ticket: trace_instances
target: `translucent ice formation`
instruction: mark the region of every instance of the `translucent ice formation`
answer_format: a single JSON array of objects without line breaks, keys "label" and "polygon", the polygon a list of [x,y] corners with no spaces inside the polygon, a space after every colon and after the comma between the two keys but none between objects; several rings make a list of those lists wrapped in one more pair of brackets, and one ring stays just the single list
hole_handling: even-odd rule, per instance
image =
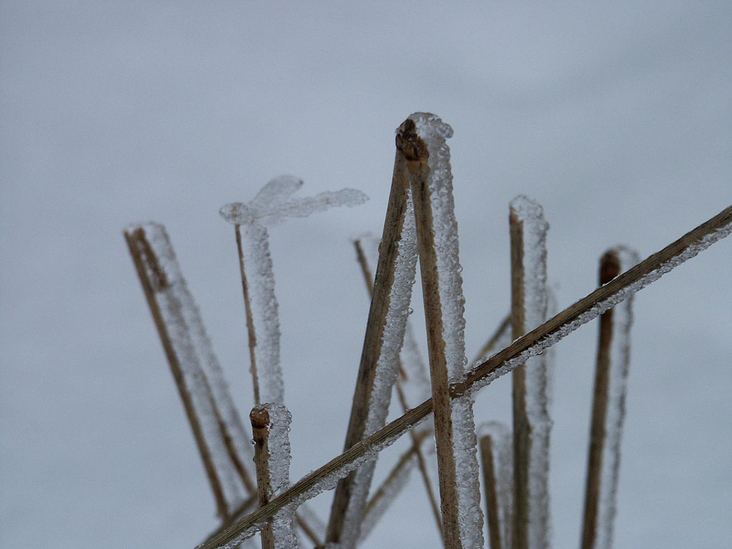
[{"label": "translucent ice formation", "polygon": [[221,208],[220,215],[227,221],[235,225],[240,245],[242,278],[245,294],[245,303],[247,310],[251,354],[251,366],[255,387],[255,399],[257,403],[284,403],[284,385],[280,357],[280,334],[278,308],[274,287],[274,276],[269,244],[268,227],[276,225],[289,218],[306,216],[338,206],[355,206],[366,201],[367,197],[359,191],[351,189],[324,193],[301,199],[291,199],[292,195],[301,188],[303,181],[291,176],[281,176],[270,181],[251,202],[227,204]]}]

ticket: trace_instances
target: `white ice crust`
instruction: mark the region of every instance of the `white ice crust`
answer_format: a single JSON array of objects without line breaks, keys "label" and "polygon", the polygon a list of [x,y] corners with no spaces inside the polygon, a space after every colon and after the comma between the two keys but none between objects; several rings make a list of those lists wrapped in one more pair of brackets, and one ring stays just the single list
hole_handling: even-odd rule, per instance
[{"label": "white ice crust", "polygon": [[[449,381],[453,383],[465,380],[467,362],[464,335],[465,328],[464,311],[465,301],[463,293],[457,226],[454,208],[449,148],[445,140],[453,135],[452,128],[435,115],[428,113],[414,113],[409,118],[415,122],[417,135],[424,141],[428,148],[429,188],[437,261],[438,291],[442,310],[443,336]],[[477,441],[474,422],[472,394],[453,399],[451,406],[451,418],[453,433],[453,447],[449,449],[453,454],[456,467],[457,498],[459,530],[462,548],[482,548],[484,544],[482,529],[483,519],[480,502],[479,470],[477,456]]]}]

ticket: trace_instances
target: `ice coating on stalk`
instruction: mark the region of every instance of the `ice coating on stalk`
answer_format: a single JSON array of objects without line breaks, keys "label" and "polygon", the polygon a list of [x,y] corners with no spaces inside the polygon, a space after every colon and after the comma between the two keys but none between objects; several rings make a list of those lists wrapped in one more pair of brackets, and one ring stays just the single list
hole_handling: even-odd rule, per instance
[{"label": "ice coating on stalk", "polygon": [[291,199],[292,195],[303,186],[301,179],[285,175],[269,181],[252,201],[246,204],[239,202],[225,205],[220,210],[221,217],[236,226],[236,230],[240,231],[242,242],[242,260],[252,315],[254,341],[249,343],[254,347],[254,364],[252,369],[259,392],[259,402],[284,403],[284,384],[282,368],[280,362],[280,329],[273,268],[267,227],[276,225],[291,217],[303,217],[337,206],[354,206],[367,201],[367,196],[357,190],[347,189],[335,192],[324,192],[314,197]]},{"label": "ice coating on stalk", "polygon": [[315,213],[322,212],[334,207],[348,206],[352,207],[365,203],[369,198],[362,192],[355,189],[343,189],[339,191],[326,191],[315,196],[297,199],[289,199],[303,184],[302,180],[289,176],[281,176],[270,181],[249,204],[239,202],[227,204],[221,208],[220,213],[225,220],[235,225],[247,225],[255,222],[269,227],[277,225],[290,218],[301,217],[307,217]]},{"label": "ice coating on stalk", "polygon": [[399,469],[394,476],[389,478],[380,488],[373,497],[373,506],[370,502],[361,524],[359,541],[365,541],[373,530],[373,529],[402,491],[407,484],[411,474],[416,464],[416,457],[413,453]]},{"label": "ice coating on stalk", "polygon": [[[619,471],[622,433],[625,411],[625,399],[630,356],[630,332],[632,321],[632,297],[615,306],[612,310],[612,338],[610,344],[608,370],[607,401],[605,413],[604,430],[605,437],[601,460],[601,471],[597,514],[596,549],[611,549]],[[617,247],[613,251],[620,263],[620,272],[625,271],[639,262],[639,257],[636,252],[625,247]]]},{"label": "ice coating on stalk", "polygon": [[[219,423],[219,417],[231,435],[238,437],[244,431],[232,402],[209,338],[206,332],[198,309],[184,279],[165,228],[156,222],[130,227],[125,232],[132,237],[137,230],[142,230],[150,248],[149,252],[140,250],[147,273],[147,279],[153,283],[153,295],[160,309],[161,315],[181,371],[184,386],[191,399],[194,413],[200,423],[203,440],[210,454],[216,476],[220,483],[228,514],[237,508],[247,496],[227,449]],[[235,445],[240,458],[251,459],[252,451],[243,445]],[[247,435],[241,435],[241,441],[247,441]],[[155,258],[147,256],[151,252]]]},{"label": "ice coating on stalk", "polygon": [[[289,438],[291,415],[285,406],[277,403],[267,403],[258,407],[267,411],[269,419],[269,425],[267,426],[269,451],[266,457],[270,484],[266,500],[270,501],[288,489],[290,485],[291,448]],[[274,514],[270,522],[270,527],[276,549],[285,549],[299,547],[293,524],[294,513],[292,508],[283,508]]]},{"label": "ice coating on stalk", "polygon": [[243,262],[248,288],[255,338],[254,350],[256,365],[257,381],[259,388],[260,402],[271,402],[283,404],[284,400],[284,386],[283,373],[280,361],[280,343],[281,335],[279,322],[278,303],[276,298],[273,265],[270,251],[268,229],[261,224],[254,223],[241,226]]},{"label": "ice coating on stalk", "polygon": [[[515,420],[524,425],[525,432],[514,426],[515,437],[528,436],[528,440],[522,439],[528,447],[525,453],[516,453],[517,459],[522,458],[516,467],[525,467],[526,484],[517,491],[516,498],[526,497],[525,505],[527,516],[516,516],[519,523],[526,526],[527,547],[550,547],[549,489],[548,484],[549,458],[549,443],[551,424],[548,407],[548,372],[547,355],[528,359],[524,367],[523,388],[523,402],[517,401],[514,406],[525,406],[516,412],[522,418]],[[542,206],[522,194],[510,202],[510,211],[512,239],[521,238],[519,243],[513,242],[512,247],[518,246],[521,257],[511,259],[521,261],[520,273],[523,277],[516,280],[516,273],[512,275],[514,285],[519,284],[518,291],[522,299],[518,313],[523,322],[521,327],[514,324],[514,338],[522,335],[541,325],[547,317],[546,234],[550,225],[544,220]],[[514,322],[518,312],[514,311]]]},{"label": "ice coating on stalk", "polygon": [[[397,254],[395,262],[393,283],[389,295],[389,308],[386,315],[380,352],[375,367],[373,387],[371,391],[364,431],[366,437],[384,426],[391,400],[392,391],[398,375],[399,357],[403,346],[407,322],[410,312],[412,289],[416,275],[417,252],[416,231],[412,196],[409,190],[407,199],[406,210],[400,239],[397,244]],[[358,540],[360,527],[376,461],[370,461],[356,471],[348,506],[343,519],[340,542],[347,547],[352,547]]]},{"label": "ice coating on stalk", "polygon": [[[412,406],[425,400],[430,397],[431,391],[428,371],[417,343],[411,323],[407,321],[405,328],[403,343],[400,355],[401,364],[407,379],[401,379],[401,385],[409,405]],[[363,244],[370,264],[375,266],[378,259],[379,240],[373,236],[365,235],[359,239]],[[415,253],[414,260],[416,266],[416,245],[413,253]],[[412,221],[410,230],[414,230],[414,222]],[[414,211],[410,200],[409,209]],[[411,314],[411,309],[407,309],[408,314]]]},{"label": "ice coating on stalk", "polygon": [[[452,136],[452,128],[438,117],[429,113],[414,113],[409,118],[415,123],[417,135],[423,140],[428,149],[429,187],[437,267],[439,299],[441,306],[444,348],[448,377],[451,383],[464,381],[466,373],[464,299],[463,295],[457,226],[454,208],[450,154],[446,139]],[[452,401],[450,415],[452,426],[452,448],[447,449],[452,453],[455,464],[459,531],[462,548],[482,548],[484,544],[482,529],[483,519],[480,503],[480,483],[472,395],[467,394]]]},{"label": "ice coating on stalk", "polygon": [[514,502],[513,497],[514,488],[513,483],[513,436],[511,431],[503,422],[491,421],[480,425],[478,432],[479,439],[489,435],[491,439],[491,447],[493,456],[494,474],[498,503],[499,522],[501,526],[501,539],[504,547],[508,548],[512,547],[513,520],[512,515]]}]

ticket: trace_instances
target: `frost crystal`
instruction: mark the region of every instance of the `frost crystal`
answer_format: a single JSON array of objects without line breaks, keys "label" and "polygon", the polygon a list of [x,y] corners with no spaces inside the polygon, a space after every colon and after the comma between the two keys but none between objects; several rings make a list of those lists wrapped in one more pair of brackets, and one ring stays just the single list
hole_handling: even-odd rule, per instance
[{"label": "frost crystal", "polygon": [[274,275],[269,243],[268,227],[276,225],[289,218],[306,216],[337,206],[353,206],[361,204],[367,200],[367,196],[357,190],[347,189],[335,192],[325,192],[313,197],[291,200],[291,196],[304,185],[302,180],[289,176],[281,176],[270,181],[249,204],[233,203],[222,206],[219,214],[228,222],[234,224],[242,237],[242,266],[252,316],[253,332],[254,362],[251,367],[259,394],[258,402],[271,402],[283,404],[284,400],[284,384],[280,358],[280,333],[278,307],[274,289]]}]

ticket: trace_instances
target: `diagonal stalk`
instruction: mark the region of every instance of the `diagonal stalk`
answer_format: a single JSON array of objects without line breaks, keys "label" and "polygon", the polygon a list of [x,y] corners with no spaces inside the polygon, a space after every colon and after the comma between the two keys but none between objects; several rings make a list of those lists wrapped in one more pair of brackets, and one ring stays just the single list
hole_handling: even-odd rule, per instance
[{"label": "diagonal stalk", "polygon": [[238,254],[240,273],[242,284],[246,323],[248,336],[248,344],[250,359],[250,369],[252,376],[255,407],[260,404],[260,397],[259,382],[255,349],[257,344],[256,334],[254,325],[252,309],[244,262],[244,257],[240,225],[235,225],[235,234]]},{"label": "diagonal stalk", "polygon": [[[412,285],[416,272],[416,259],[413,220],[406,163],[401,153],[397,151],[394,166],[392,185],[382,236],[374,291],[370,309],[344,448],[347,450],[384,425],[397,373],[396,363],[403,344]],[[326,541],[342,545],[346,549],[351,549],[356,544],[375,464],[372,460],[338,483],[332,506]]]},{"label": "diagonal stalk", "polygon": [[[451,384],[449,398],[454,399],[479,390],[511,371],[530,357],[542,352],[585,324],[642,289],[732,232],[732,210],[731,206],[601,287],[592,292],[472,369],[463,382]],[[251,536],[261,527],[257,525],[266,520],[284,506],[300,504],[328,487],[332,476],[344,476],[367,459],[392,444],[414,426],[425,419],[433,410],[432,399],[428,399],[350,448],[318,469],[304,477],[285,492],[260,509],[227,528],[215,531],[198,549],[213,549],[226,546]]]},{"label": "diagonal stalk", "polygon": [[[441,519],[439,507],[430,479],[424,454],[421,448],[421,440],[418,439],[418,435],[414,430],[410,430],[410,437],[412,441],[412,448],[415,453],[418,467],[425,487],[432,511],[438,530],[441,536],[442,530]],[[361,241],[357,239],[353,242],[356,249],[358,261],[364,277],[369,295],[373,296],[373,278],[366,254],[364,253]],[[409,410],[409,405],[401,385],[401,381],[398,377],[396,381],[397,394],[404,414]],[[406,377],[400,361],[399,366],[400,377]]]}]

